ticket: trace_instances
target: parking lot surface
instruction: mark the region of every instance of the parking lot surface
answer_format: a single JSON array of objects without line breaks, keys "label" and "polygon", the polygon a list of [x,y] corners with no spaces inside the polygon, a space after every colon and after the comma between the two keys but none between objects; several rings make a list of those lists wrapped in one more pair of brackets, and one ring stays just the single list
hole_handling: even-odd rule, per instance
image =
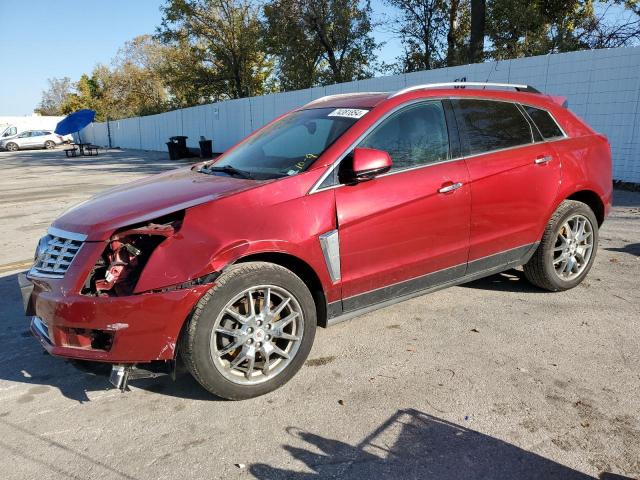
[{"label": "parking lot surface", "polygon": [[614,210],[601,231],[600,244],[593,270],[579,287],[564,293],[545,293],[529,285],[517,270],[407,301],[318,332],[308,363],[286,386],[266,396],[242,402],[223,401],[211,396],[184,372],[174,382],[167,378],[133,381],[130,392],[122,393],[110,387],[105,378],[82,373],[63,360],[47,356],[29,333],[16,282],[17,271],[26,269],[37,241],[52,220],[67,208],[108,187],[178,166],[160,153],[110,151],[97,157],[66,159],[61,151],[0,152],[0,223],[0,427],[0,456],[3,460],[3,479],[106,478],[110,479],[327,478],[505,479],[620,479],[640,476],[640,193],[616,191]]}]

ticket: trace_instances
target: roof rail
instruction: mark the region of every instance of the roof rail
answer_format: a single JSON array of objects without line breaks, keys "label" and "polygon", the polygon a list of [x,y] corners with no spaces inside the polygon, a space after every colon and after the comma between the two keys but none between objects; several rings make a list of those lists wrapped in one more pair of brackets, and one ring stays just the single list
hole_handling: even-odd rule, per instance
[{"label": "roof rail", "polygon": [[330,99],[343,97],[347,97],[355,95],[367,95],[382,94],[386,92],[351,92],[349,93],[344,93],[327,95],[313,100],[307,103],[306,105],[310,105],[317,102],[324,101]]},{"label": "roof rail", "polygon": [[391,98],[412,91],[433,88],[466,87],[468,86],[473,87],[480,87],[484,88],[489,87],[513,88],[518,91],[533,93],[541,93],[540,91],[531,86],[522,84],[499,83],[477,82],[447,82],[443,83],[436,83],[417,85],[402,89],[391,94],[388,98]]}]

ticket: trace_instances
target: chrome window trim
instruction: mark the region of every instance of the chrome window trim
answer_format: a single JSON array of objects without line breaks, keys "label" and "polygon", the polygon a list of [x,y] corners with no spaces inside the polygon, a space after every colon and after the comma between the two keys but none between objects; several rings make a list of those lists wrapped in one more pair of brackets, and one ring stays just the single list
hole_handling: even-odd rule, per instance
[{"label": "chrome window trim", "polygon": [[[312,194],[321,191],[328,190],[342,185],[340,184],[320,189],[319,187],[324,181],[346,156],[350,154],[355,147],[357,145],[361,142],[376,128],[385,120],[400,110],[418,103],[422,103],[430,101],[442,101],[444,98],[436,97],[428,98],[416,99],[403,103],[388,111],[382,116],[353,142],[348,146],[345,150],[333,163],[328,166],[326,171],[323,174],[314,184],[307,194]],[[400,171],[408,171],[406,169]]]},{"label": "chrome window trim", "polygon": [[[562,127],[553,114],[548,110],[544,108],[528,103],[519,102],[527,116],[530,117],[524,108],[526,106],[541,110],[547,113],[551,118],[558,128],[562,133],[562,136],[551,137],[548,139],[544,139],[544,136],[539,132],[544,141],[548,141],[566,138],[568,138],[568,134],[566,132]],[[532,118],[531,120],[536,127],[537,127]]]},{"label": "chrome window trim", "polygon": [[527,123],[528,127],[529,125],[530,134],[532,142],[536,143],[535,136],[533,131],[534,125],[540,136],[540,138],[544,139],[544,138],[539,131],[538,127],[535,125],[533,121],[529,116],[524,110],[523,106],[521,104],[517,104],[517,108],[519,112],[523,117]]},{"label": "chrome window trim", "polygon": [[510,103],[523,106],[525,105],[542,110],[548,113],[559,128],[563,134],[563,137],[555,137],[537,142],[533,141],[533,132],[532,134],[532,143],[525,144],[468,155],[462,155],[458,157],[441,161],[393,171],[381,175],[375,178],[381,178],[399,173],[405,172],[456,161],[470,159],[482,155],[501,152],[543,143],[550,143],[568,139],[570,138],[557,121],[551,112],[544,108],[528,103],[510,100],[496,99],[492,99],[480,96],[448,96],[444,97],[430,97],[415,99],[399,105],[387,112],[381,117],[353,142],[346,149],[334,162],[329,165],[323,175],[318,179],[307,193],[308,195],[333,189],[343,187],[344,183],[321,188],[319,187],[334,169],[338,168],[340,163],[369,133],[390,116],[405,107],[418,103],[430,101],[436,101],[466,99],[472,99]]},{"label": "chrome window trim", "polygon": [[87,239],[87,235],[68,231],[64,230],[54,227],[48,227],[47,233],[53,236],[60,237],[71,240],[83,242]]}]

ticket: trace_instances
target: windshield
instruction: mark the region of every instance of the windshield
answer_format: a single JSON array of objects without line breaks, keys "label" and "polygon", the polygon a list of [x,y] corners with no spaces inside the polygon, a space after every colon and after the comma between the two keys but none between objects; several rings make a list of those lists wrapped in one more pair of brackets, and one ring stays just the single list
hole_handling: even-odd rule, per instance
[{"label": "windshield", "polygon": [[255,179],[270,179],[294,175],[305,170],[334,142],[351,126],[368,111],[367,110],[338,108],[322,108],[297,111],[285,117],[229,152],[219,161],[201,170],[205,173],[221,173],[233,176],[234,174],[243,175]]}]

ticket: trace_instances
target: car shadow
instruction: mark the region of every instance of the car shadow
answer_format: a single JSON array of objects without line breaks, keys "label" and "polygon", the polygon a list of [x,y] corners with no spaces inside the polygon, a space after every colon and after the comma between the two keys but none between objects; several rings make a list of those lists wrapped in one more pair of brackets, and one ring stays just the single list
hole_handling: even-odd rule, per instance
[{"label": "car shadow", "polygon": [[627,253],[636,256],[640,256],[640,243],[631,243],[618,248],[614,247],[609,247],[603,249],[605,250],[614,252]]},{"label": "car shadow", "polygon": [[[516,479],[523,480],[593,480],[593,477],[498,439],[413,409],[398,410],[398,411],[358,444],[351,444],[325,437],[292,426],[287,429],[295,445],[282,445],[294,460],[304,464],[310,472],[300,472],[276,467],[261,463],[250,465],[249,472],[259,479],[311,479],[320,478],[381,479],[416,478],[447,480],[475,480],[479,479],[508,480]],[[598,478],[612,480],[633,480],[628,477],[602,472]]]},{"label": "car shadow", "polygon": [[488,290],[522,293],[544,293],[544,291],[528,282],[521,270],[512,269],[507,271],[486,277],[460,285],[461,287]]},{"label": "car shadow", "polygon": [[[102,364],[83,362],[81,370],[76,363],[48,355],[29,331],[29,320],[24,314],[20,292],[17,281],[17,274],[0,276],[0,324],[4,327],[0,331],[0,341],[3,347],[0,351],[0,379],[35,386],[43,385],[57,388],[67,398],[82,403],[90,401],[88,393],[113,389],[108,380],[109,367]],[[168,376],[151,379],[140,379],[129,382],[131,386],[160,394],[187,399],[222,401],[202,388],[184,368],[178,368],[175,382]]]}]

